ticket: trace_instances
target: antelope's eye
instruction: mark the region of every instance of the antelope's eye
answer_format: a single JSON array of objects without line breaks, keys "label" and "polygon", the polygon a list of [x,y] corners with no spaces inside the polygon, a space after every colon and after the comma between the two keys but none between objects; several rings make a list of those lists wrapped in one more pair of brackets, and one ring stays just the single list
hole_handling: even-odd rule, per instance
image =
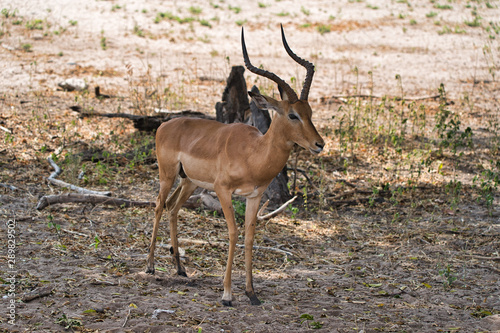
[{"label": "antelope's eye", "polygon": [[288,116],[290,120],[299,120],[299,119],[294,113],[290,113]]}]

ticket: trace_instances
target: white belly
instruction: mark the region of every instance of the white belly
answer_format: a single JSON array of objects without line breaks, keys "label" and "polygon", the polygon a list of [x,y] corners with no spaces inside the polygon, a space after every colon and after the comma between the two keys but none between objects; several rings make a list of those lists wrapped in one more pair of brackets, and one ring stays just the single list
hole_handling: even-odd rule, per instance
[{"label": "white belly", "polygon": [[234,193],[238,195],[240,195],[249,198],[253,198],[257,197],[259,193],[258,188],[253,189],[255,190],[249,192],[245,192],[241,189],[236,189]]},{"label": "white belly", "polygon": [[212,183],[200,181],[193,179],[189,178],[192,183],[199,187],[209,190],[213,191],[214,189],[214,185]]}]

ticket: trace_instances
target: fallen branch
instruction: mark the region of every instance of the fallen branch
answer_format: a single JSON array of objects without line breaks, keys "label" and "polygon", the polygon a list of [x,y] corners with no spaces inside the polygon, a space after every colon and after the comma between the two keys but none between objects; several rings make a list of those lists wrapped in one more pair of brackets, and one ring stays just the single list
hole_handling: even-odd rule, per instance
[{"label": "fallen branch", "polygon": [[0,187],[3,187],[9,189],[13,191],[17,190],[18,188],[12,185],[1,183],[0,182]]},{"label": "fallen branch", "polygon": [[188,110],[182,111],[171,111],[167,113],[164,113],[158,108],[159,114],[154,116],[150,116],[136,115],[124,113],[102,113],[94,111],[86,111],[81,106],[77,105],[68,107],[73,111],[78,112],[83,117],[91,117],[96,116],[110,118],[123,118],[131,120],[134,122],[134,127],[141,131],[154,131],[164,122],[179,117],[192,117],[208,119],[215,119],[201,112]]},{"label": "fallen branch", "polygon": [[10,134],[12,134],[12,131],[9,129],[5,127],[1,126],[0,125],[0,129]]},{"label": "fallen branch", "polygon": [[[150,201],[137,201],[120,198],[115,198],[106,196],[90,194],[85,194],[69,193],[67,194],[43,196],[39,201],[36,207],[37,210],[41,210],[50,205],[65,203],[89,203],[94,205],[99,204],[103,204],[118,207],[155,207],[157,203]],[[206,193],[202,193],[190,197],[183,206],[184,207],[192,209],[196,209],[203,207],[209,210],[216,211],[222,215],[222,209],[220,203],[213,197]],[[69,233],[78,234],[69,230],[63,230]]]},{"label": "fallen branch", "polygon": [[[256,250],[264,250],[278,252],[282,253],[289,257],[297,257],[296,255],[289,251],[284,250],[277,248],[273,247],[255,246],[254,244],[253,249]],[[241,244],[236,244],[237,247],[241,248],[245,248],[245,245]]]},{"label": "fallen branch", "polygon": [[209,194],[203,192],[197,195],[193,195],[184,203],[183,207],[193,209],[197,209],[201,207],[211,211],[215,211],[219,214],[222,214],[222,207],[219,201],[215,198]]},{"label": "fallen branch", "polygon": [[106,191],[104,192],[100,191],[96,191],[90,190],[74,185],[65,182],[54,178],[58,176],[58,175],[62,173],[62,171],[60,167],[53,161],[51,157],[48,157],[48,161],[54,169],[55,170],[47,179],[51,184],[62,187],[68,188],[74,191],[84,194],[96,195],[101,196],[110,196],[112,192]]},{"label": "fallen branch", "polygon": [[479,260],[485,260],[500,261],[500,256],[492,257],[481,256],[475,255],[467,255],[467,254],[464,256]]},{"label": "fallen branch", "polygon": [[51,287],[44,287],[46,288],[36,289],[30,292],[26,293],[21,297],[21,301],[26,303],[38,298],[49,296],[52,292],[53,288]]},{"label": "fallen branch", "polygon": [[63,231],[67,233],[68,233],[79,236],[86,237],[90,237],[89,235],[82,233],[66,229],[60,229]]},{"label": "fallen branch", "polygon": [[294,196],[293,198],[284,203],[284,204],[274,211],[262,216],[263,210],[267,207],[268,201],[261,208],[258,213],[257,218],[259,221],[266,220],[276,216],[285,210],[288,206],[290,204],[297,199],[297,196]]},{"label": "fallen branch", "polygon": [[100,204],[104,204],[119,207],[154,207],[156,203],[147,201],[136,201],[124,199],[117,198],[113,198],[106,196],[89,194],[85,194],[67,193],[69,194],[55,195],[43,196],[39,201],[36,207],[37,210],[41,210],[45,208],[50,205],[58,204],[63,203],[83,203]]},{"label": "fallen branch", "polygon": [[128,313],[125,319],[125,321],[122,326],[123,329],[126,325],[129,319],[131,312],[131,308],[132,310],[131,306],[129,306]]}]

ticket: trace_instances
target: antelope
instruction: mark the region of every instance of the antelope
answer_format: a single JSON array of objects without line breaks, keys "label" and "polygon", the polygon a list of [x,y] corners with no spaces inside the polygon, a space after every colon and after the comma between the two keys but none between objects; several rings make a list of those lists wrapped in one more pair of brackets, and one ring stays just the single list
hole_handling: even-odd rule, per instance
[{"label": "antelope", "polygon": [[[288,46],[282,25],[281,34],[284,47],[290,57],[307,70],[305,81],[299,98],[293,89],[283,80],[273,73],[251,65],[246,48],[243,28],[241,32],[242,52],[246,68],[251,72],[274,81],[278,86],[282,101],[257,93],[247,92],[259,108],[276,111],[269,129],[264,135],[255,127],[239,123],[225,124],[211,120],[187,118],[177,118],[164,123],[158,129],[156,135],[156,151],[159,170],[160,188],[156,203],[154,224],[147,262],[146,273],[154,274],[154,253],[159,224],[165,205],[170,223],[171,253],[179,276],[187,276],[186,271],[180,260],[177,235],[177,216],[180,208],[198,186],[215,192],[221,204],[228,228],[229,240],[229,248],[226,268],[223,281],[224,289],[221,304],[232,307],[231,274],[238,232],[232,201],[232,193],[246,198],[245,225],[245,263],[246,281],[245,292],[253,306],[261,304],[254,290],[252,274],[252,254],[258,210],[262,195],[272,180],[284,167],[295,143],[315,154],[319,154],[324,148],[324,142],[311,121],[312,110],[308,102],[308,96],[314,72],[314,65],[296,55]],[[166,199],[178,175],[180,176],[180,184],[168,199]]]}]

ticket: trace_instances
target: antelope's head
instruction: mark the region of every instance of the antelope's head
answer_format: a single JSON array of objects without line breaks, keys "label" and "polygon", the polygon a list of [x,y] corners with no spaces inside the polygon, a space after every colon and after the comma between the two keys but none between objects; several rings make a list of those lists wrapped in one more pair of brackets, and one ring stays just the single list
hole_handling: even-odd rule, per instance
[{"label": "antelope's head", "polygon": [[245,65],[248,70],[256,74],[267,78],[277,83],[282,101],[264,95],[248,92],[250,96],[259,108],[277,111],[276,120],[283,123],[284,130],[289,140],[310,151],[315,154],[319,154],[323,149],[324,145],[324,141],[317,131],[311,120],[312,114],[312,110],[308,102],[308,95],[314,73],[314,65],[311,63],[297,56],[289,47],[286,40],[283,28],[281,25],[282,40],[285,49],[290,57],[302,66],[306,68],[307,72],[301,93],[300,100],[292,88],[283,80],[274,73],[253,66],[250,62],[246,48],[243,27],[241,36],[242,48]]}]

